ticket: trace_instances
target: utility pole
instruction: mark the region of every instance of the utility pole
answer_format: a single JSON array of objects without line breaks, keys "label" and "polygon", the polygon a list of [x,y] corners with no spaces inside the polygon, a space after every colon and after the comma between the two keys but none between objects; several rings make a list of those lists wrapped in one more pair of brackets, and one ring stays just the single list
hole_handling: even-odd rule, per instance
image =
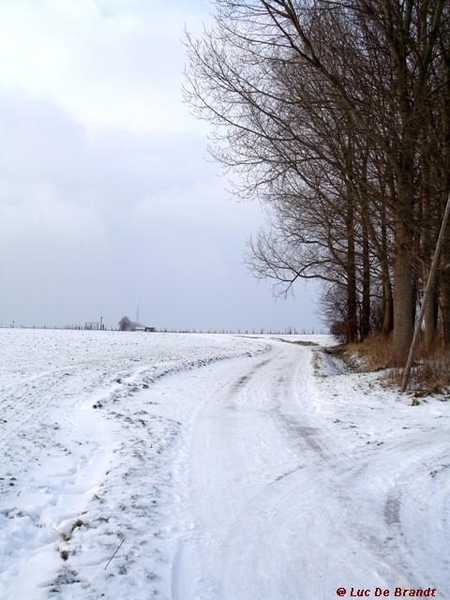
[{"label": "utility pole", "polygon": [[443,244],[445,232],[450,212],[450,193],[449,193],[445,209],[437,242],[424,293],[422,304],[417,322],[416,323],[414,333],[409,352],[407,361],[403,375],[401,385],[401,391],[405,392],[407,387],[415,351],[419,338],[421,328],[426,306],[429,299],[430,294],[441,249]]}]

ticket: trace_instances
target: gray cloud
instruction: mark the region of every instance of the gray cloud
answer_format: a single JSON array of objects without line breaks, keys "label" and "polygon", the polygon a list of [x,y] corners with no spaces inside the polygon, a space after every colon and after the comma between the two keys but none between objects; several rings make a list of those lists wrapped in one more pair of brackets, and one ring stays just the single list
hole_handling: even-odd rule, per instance
[{"label": "gray cloud", "polygon": [[[159,327],[232,328],[283,328],[289,325],[306,328],[319,326],[309,292],[300,286],[300,299],[274,302],[268,284],[255,283],[241,262],[247,237],[261,225],[263,218],[258,204],[230,201],[215,166],[205,160],[205,141],[203,131],[180,103],[182,48],[176,36],[182,29],[187,3],[169,2],[166,8],[167,31],[175,13],[180,20],[176,32],[166,33],[164,17],[160,29],[155,33],[155,13],[146,2],[96,2],[85,0],[78,5],[61,0],[55,13],[55,3],[13,3],[13,8],[0,7],[3,26],[16,27],[14,41],[3,39],[3,51],[9,42],[11,65],[0,71],[0,131],[3,142],[0,152],[0,275],[4,292],[0,298],[0,323],[49,324],[82,323],[103,316],[108,324],[115,325],[123,313],[132,316],[138,303],[142,319]],[[59,49],[61,57],[53,59],[54,73],[28,78],[30,71],[22,53],[32,18],[37,22],[33,37],[28,43],[28,59],[33,60],[32,50],[38,46],[36,73],[43,73],[42,58]],[[69,68],[61,75],[61,64]]]}]

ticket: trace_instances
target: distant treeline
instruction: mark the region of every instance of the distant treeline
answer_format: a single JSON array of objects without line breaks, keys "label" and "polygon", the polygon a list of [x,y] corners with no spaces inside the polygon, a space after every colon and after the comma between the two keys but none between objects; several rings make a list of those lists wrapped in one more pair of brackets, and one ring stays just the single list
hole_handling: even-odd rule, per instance
[{"label": "distant treeline", "polygon": [[[201,118],[211,121],[212,156],[223,164],[226,172],[233,171],[232,184],[240,197],[258,197],[269,208],[270,222],[250,244],[248,263],[258,277],[273,279],[281,294],[287,292],[297,280],[314,278],[323,282],[322,311],[334,333],[348,342],[361,340],[376,332],[392,343],[391,364],[404,364],[412,339],[417,308],[422,299],[450,187],[450,2],[446,0],[215,0],[216,16],[198,40],[188,35],[189,68],[185,96]],[[425,315],[424,342],[430,354],[442,339],[450,349],[450,234],[448,230]]]}]

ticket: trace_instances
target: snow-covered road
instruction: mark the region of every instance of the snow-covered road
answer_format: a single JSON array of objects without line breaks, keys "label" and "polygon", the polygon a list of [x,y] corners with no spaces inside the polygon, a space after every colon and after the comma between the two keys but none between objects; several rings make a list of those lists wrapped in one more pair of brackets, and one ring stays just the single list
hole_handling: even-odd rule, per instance
[{"label": "snow-covered road", "polygon": [[[4,458],[0,480],[0,599],[41,600],[52,598],[94,600],[102,597],[132,600],[326,600],[336,597],[336,588],[346,588],[347,597],[362,590],[365,597],[376,597],[377,590],[427,590],[440,600],[450,599],[450,403],[436,398],[411,408],[408,398],[382,388],[374,375],[348,374],[322,348],[277,340],[224,336],[179,335],[128,337],[123,334],[73,335],[67,347],[67,335],[15,333],[8,334],[10,365],[0,373],[4,421],[0,445]],[[24,360],[31,338],[35,340],[35,355]]]},{"label": "snow-covered road", "polygon": [[187,393],[208,396],[202,412],[195,416],[178,465],[178,490],[185,490],[180,500],[180,521],[186,525],[174,564],[172,595],[174,599],[293,600],[333,598],[336,588],[382,590],[434,588],[436,597],[450,598],[449,541],[450,492],[449,407],[411,407],[394,403],[394,395],[351,387],[359,380],[334,371],[328,358],[316,350],[278,342],[269,355],[215,367],[220,385],[211,391],[209,374],[200,372]]}]

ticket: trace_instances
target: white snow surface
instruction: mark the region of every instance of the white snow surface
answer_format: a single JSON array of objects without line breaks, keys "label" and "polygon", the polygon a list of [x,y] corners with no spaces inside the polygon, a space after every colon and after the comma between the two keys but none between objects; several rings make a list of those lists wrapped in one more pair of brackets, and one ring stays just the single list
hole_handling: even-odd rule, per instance
[{"label": "white snow surface", "polygon": [[440,395],[410,406],[411,398],[382,386],[376,374],[350,374],[323,349],[332,342],[325,336],[248,337],[235,335],[138,333],[2,329],[0,333],[0,600],[80,599],[175,600],[326,600],[336,597],[336,588],[376,590],[433,588],[435,598],[450,599],[450,404]]}]

